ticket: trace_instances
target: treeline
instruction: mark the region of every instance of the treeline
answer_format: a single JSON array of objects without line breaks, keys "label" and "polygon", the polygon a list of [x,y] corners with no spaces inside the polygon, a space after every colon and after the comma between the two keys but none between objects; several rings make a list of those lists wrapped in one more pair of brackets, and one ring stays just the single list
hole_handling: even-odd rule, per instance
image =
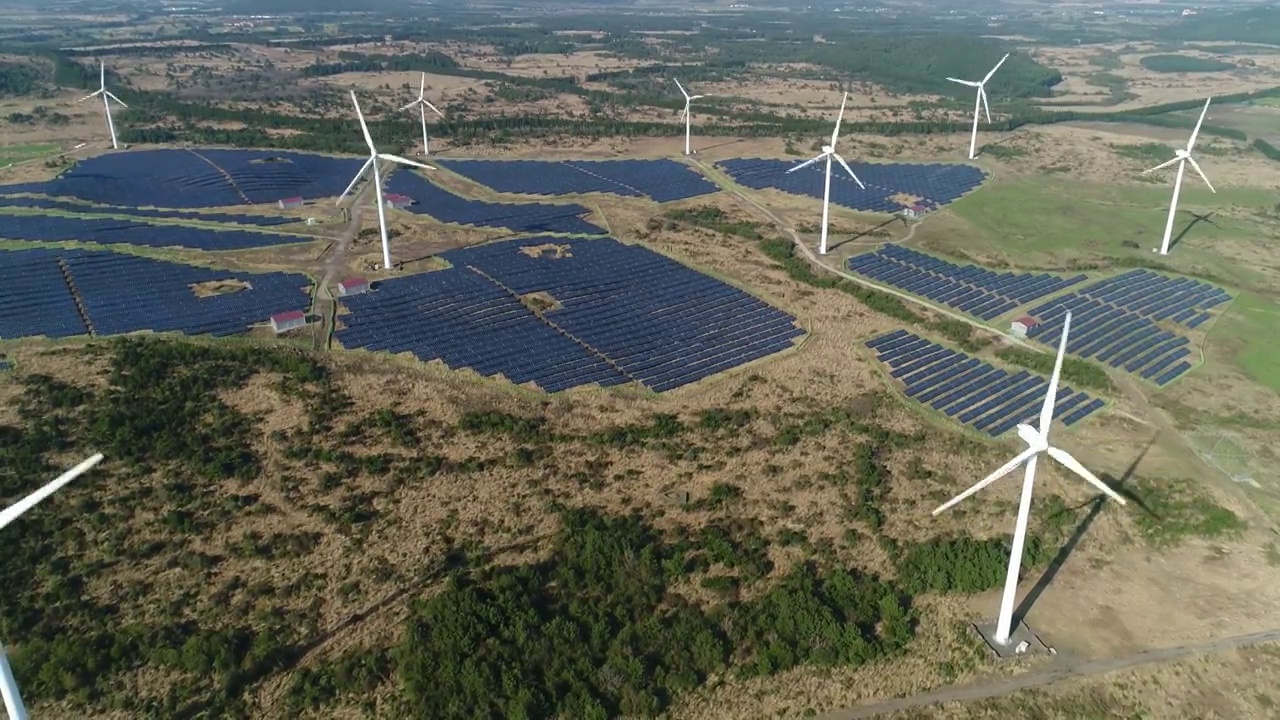
[{"label": "treeline", "polygon": [[7,63],[0,63],[0,96],[18,96],[33,93],[41,87],[44,79],[47,75],[47,71],[29,64]]},{"label": "treeline", "polygon": [[75,48],[61,49],[59,53],[67,57],[75,58],[80,57],[97,57],[103,55],[135,57],[170,57],[176,53],[183,52],[191,53],[198,52],[230,51],[234,47],[229,43],[199,43],[197,44],[146,44],[111,46],[88,48]]},{"label": "treeline", "polygon": [[318,77],[331,76],[351,72],[404,72],[413,71],[438,73],[443,70],[459,68],[459,64],[451,57],[445,53],[433,51],[395,56],[372,55],[343,51],[339,52],[339,63],[317,63],[301,68],[304,77]]},{"label": "treeline", "polygon": [[1261,138],[1255,138],[1252,143],[1253,147],[1267,157],[1273,160],[1280,161],[1280,149]]}]

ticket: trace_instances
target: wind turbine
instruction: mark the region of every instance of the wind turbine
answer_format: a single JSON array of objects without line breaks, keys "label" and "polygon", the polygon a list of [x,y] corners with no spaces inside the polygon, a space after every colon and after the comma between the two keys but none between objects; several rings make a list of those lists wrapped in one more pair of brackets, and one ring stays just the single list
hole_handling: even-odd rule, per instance
[{"label": "wind turbine", "polygon": [[1018,435],[1028,444],[1028,448],[984,479],[933,511],[935,516],[981,490],[1025,463],[1024,480],[1000,611],[994,641],[1001,645],[1007,645],[1010,639],[1011,628],[1018,577],[1028,523],[1037,459],[1042,453],[1046,453],[1059,463],[1121,504],[1125,504],[1124,498],[1103,483],[1066,451],[1049,445],[1048,437],[1072,315],[1068,312],[1065,317],[1062,333],[1054,368],[1039,418],[1039,430],[1023,423],[1017,426]]},{"label": "wind turbine", "polygon": [[100,95],[101,95],[104,102],[104,109],[109,130],[112,142],[113,149],[118,149],[118,145],[110,109],[110,101],[114,101],[122,107],[128,108],[126,104],[105,88],[105,63],[100,61],[100,88],[92,93],[80,99],[79,103]]},{"label": "wind turbine", "polygon": [[705,97],[705,95],[696,95],[690,96],[677,79],[673,78],[685,99],[685,106],[681,114],[684,118],[686,122],[686,134],[684,155],[692,155],[690,144],[691,120],[690,106],[692,101],[698,99]]},{"label": "wind turbine", "polygon": [[424,157],[429,155],[428,141],[426,119],[426,112],[428,108],[443,119],[444,115],[441,111],[425,99],[425,87],[426,73],[424,72],[421,77],[420,92],[419,97],[399,110],[404,111],[419,105],[424,149],[423,153]]},{"label": "wind turbine", "polygon": [[1176,149],[1174,158],[1153,168],[1144,171],[1144,175],[1159,170],[1177,163],[1178,167],[1175,179],[1173,195],[1162,244],[1158,251],[1162,256],[1167,254],[1175,218],[1176,210],[1186,163],[1190,163],[1212,192],[1216,192],[1209,180],[1191,154],[1193,148],[1211,100],[1208,98],[1193,132],[1188,142],[1186,149]]},{"label": "wind turbine", "polygon": [[865,185],[859,180],[842,157],[836,153],[835,148],[847,98],[847,91],[843,97],[839,115],[828,145],[824,145],[819,155],[788,170],[788,174],[812,164],[825,159],[825,174],[819,254],[826,255],[827,242],[829,211],[829,201],[831,177],[831,162],[834,157],[861,189],[865,189]]},{"label": "wind turbine", "polygon": [[[34,506],[59,489],[96,465],[104,458],[100,453],[92,456],[46,485],[9,507],[0,512],[0,530],[5,527]],[[5,652],[4,647],[0,643],[0,691],[9,720],[27,720],[27,714]]]},{"label": "wind turbine", "polygon": [[370,167],[372,167],[374,180],[384,264],[384,269],[391,270],[391,263],[385,213],[385,203],[378,164],[378,159],[409,166],[431,170],[436,168],[394,155],[378,152],[374,145],[354,91],[351,91],[351,98],[355,107],[363,135],[370,152],[368,159],[339,198],[339,203],[347,195]]},{"label": "wind turbine", "polygon": [[976,140],[980,111],[986,116],[987,122],[991,123],[988,104],[984,86],[1007,59],[1010,55],[1007,53],[981,81],[970,81],[949,77],[947,80],[967,86],[977,88],[977,97],[975,101],[975,108],[969,155],[969,159],[974,159],[976,155]]}]

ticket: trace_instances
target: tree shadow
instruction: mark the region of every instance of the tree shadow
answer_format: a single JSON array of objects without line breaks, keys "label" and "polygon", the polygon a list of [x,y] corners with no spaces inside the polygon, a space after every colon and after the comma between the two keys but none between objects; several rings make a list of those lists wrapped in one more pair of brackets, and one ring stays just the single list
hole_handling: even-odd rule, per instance
[{"label": "tree shadow", "polygon": [[707,151],[740,143],[745,141],[744,137],[730,140],[703,147],[694,151],[697,155],[698,150]]},{"label": "tree shadow", "polygon": [[[1077,526],[1072,535],[1060,549],[1033,587],[1022,600],[1015,610],[1013,618],[1015,625],[1022,621],[1046,588],[1050,585],[1078,545],[1090,527],[1105,507],[1108,497],[1104,494],[1099,494],[1087,503],[1089,511]],[[1125,486],[1158,438],[1160,433],[1156,433],[1119,479],[1105,474],[1098,478],[1127,500],[1138,506],[1141,511],[1158,519],[1158,515],[1136,494]]]},{"label": "tree shadow", "polygon": [[828,251],[833,251],[844,245],[864,237],[897,221],[901,221],[904,226],[908,224],[906,218],[900,215],[894,215],[880,224],[862,231],[829,246]]},{"label": "tree shadow", "polygon": [[1175,237],[1171,239],[1169,249],[1171,250],[1179,244],[1191,230],[1195,226],[1201,222],[1205,222],[1217,228],[1221,228],[1211,218],[1217,211],[1211,211],[1202,215],[1193,211],[1189,211],[1193,218]]}]

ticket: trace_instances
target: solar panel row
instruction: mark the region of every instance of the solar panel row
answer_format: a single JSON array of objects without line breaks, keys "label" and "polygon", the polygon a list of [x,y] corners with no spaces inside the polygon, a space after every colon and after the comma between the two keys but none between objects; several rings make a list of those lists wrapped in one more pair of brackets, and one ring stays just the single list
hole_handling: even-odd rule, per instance
[{"label": "solar panel row", "polygon": [[1061,337],[1064,315],[1069,309],[1073,315],[1073,331],[1067,346],[1068,353],[1084,358],[1092,358],[1164,385],[1191,367],[1189,362],[1177,362],[1191,355],[1188,339],[1161,328],[1151,319],[1073,292],[1032,309],[1031,314],[1040,320],[1040,324],[1028,330],[1028,336],[1039,342],[1056,347]]},{"label": "solar panel row", "polygon": [[263,247],[313,241],[311,237],[235,229],[224,230],[173,225],[155,224],[103,217],[76,217],[45,215],[0,215],[0,237],[16,240],[39,242],[83,241],[104,244],[126,244],[159,247],[179,246],[215,251]]},{"label": "solar panel row", "polygon": [[[872,339],[865,344],[877,353],[877,359],[889,367],[889,375],[903,382],[905,395],[975,429],[995,437],[1037,418],[1048,386],[1046,378],[1023,371],[1010,373],[964,353],[939,345],[905,330],[897,330]],[[1068,387],[1060,387],[1056,398],[1054,416],[1068,426],[1073,425],[1102,407],[1103,401]]]},{"label": "solar panel row", "polygon": [[[919,204],[932,209],[951,202],[981,184],[986,175],[979,169],[970,165],[851,163],[850,167],[866,187],[861,189],[840,167],[833,167],[830,198],[833,203],[856,210],[893,213],[904,209],[915,203],[900,196],[907,195],[919,198]],[[786,172],[797,165],[795,161],[758,159],[731,159],[716,163],[739,184],[756,189],[772,188],[821,199],[823,195],[825,167],[821,162],[794,173]]]},{"label": "solar panel row", "polygon": [[[0,337],[65,337],[89,332],[77,304],[77,297],[96,335],[112,335],[144,330],[181,332],[187,334],[229,335],[244,332],[249,325],[266,321],[274,313],[308,308],[310,280],[305,275],[285,273],[260,274],[209,269],[109,252],[38,249],[0,252]],[[197,298],[192,285],[230,279],[249,285],[245,289]]]},{"label": "solar panel row", "polygon": [[439,163],[444,167],[499,192],[538,195],[562,195],[598,192],[626,196],[646,196],[658,202],[666,202],[716,192],[719,188],[684,164],[668,159],[646,159],[640,160],[570,161],[502,160],[450,160]]},{"label": "solar panel row", "polygon": [[591,210],[579,204],[519,203],[499,203],[464,199],[430,182],[414,172],[402,171],[392,175],[387,185],[390,192],[406,195],[414,200],[415,204],[405,208],[409,212],[433,217],[443,222],[486,227],[500,227],[528,233],[556,233],[590,235],[605,235],[608,231],[582,219]]},{"label": "solar panel row", "polygon": [[[790,316],[733,287],[703,275],[650,250],[605,239],[559,244],[561,251],[550,256],[533,249],[556,240],[544,237],[495,243],[442,253],[452,269],[380,282],[378,292],[340,300],[350,311],[336,337],[347,347],[411,352],[423,360],[441,359],[452,368],[470,367],[485,375],[501,374],[516,383],[533,382],[549,393],[593,382],[610,385],[636,380],[659,393],[786,349],[802,331]],[[555,307],[535,316],[517,298],[543,292],[555,301]]]},{"label": "solar panel row", "polygon": [[1085,275],[1064,278],[1044,273],[1036,274],[992,271],[972,264],[962,266],[913,250],[896,245],[887,245],[874,252],[853,257],[848,262],[848,268],[853,272],[927,298],[985,320],[990,320],[1008,312],[1025,303],[1074,285],[1086,279]]},{"label": "solar panel row", "polygon": [[1158,322],[1167,320],[1193,329],[1210,318],[1209,310],[1230,300],[1231,296],[1224,290],[1208,283],[1184,277],[1174,278],[1165,276],[1146,269],[1136,269],[1082,288],[1079,292],[1083,295],[1129,311]]},{"label": "solar panel row", "polygon": [[101,204],[130,207],[195,208],[243,205],[247,196],[249,203],[274,202],[282,198],[297,196],[312,198],[338,196],[363,163],[363,158],[336,158],[310,154],[281,151],[202,149],[199,153],[178,149],[160,149],[108,154],[82,160],[61,176],[51,181],[0,186],[0,196],[25,193],[74,198]]},{"label": "solar panel row", "polygon": [[95,206],[76,202],[72,202],[43,198],[0,196],[0,207],[12,207],[49,209],[67,212],[145,218],[182,219],[214,223],[225,223],[265,227],[302,222],[302,218],[293,217],[260,216],[236,214],[183,211]]}]

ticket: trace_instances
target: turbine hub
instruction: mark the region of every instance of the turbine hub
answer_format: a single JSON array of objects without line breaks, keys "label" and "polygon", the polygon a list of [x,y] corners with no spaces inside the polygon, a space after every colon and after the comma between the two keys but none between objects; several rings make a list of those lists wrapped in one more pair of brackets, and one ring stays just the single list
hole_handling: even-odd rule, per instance
[{"label": "turbine hub", "polygon": [[823,145],[822,150],[823,154],[830,154],[834,153],[834,148],[830,145]]},{"label": "turbine hub", "polygon": [[1017,426],[1017,435],[1026,442],[1029,447],[1037,452],[1044,452],[1048,447],[1047,439],[1041,436],[1041,433],[1036,430],[1028,424],[1022,423]]},{"label": "turbine hub", "polygon": [[1175,150],[1175,155],[1180,158],[1186,158],[1190,156],[1189,150],[1181,149]]}]

